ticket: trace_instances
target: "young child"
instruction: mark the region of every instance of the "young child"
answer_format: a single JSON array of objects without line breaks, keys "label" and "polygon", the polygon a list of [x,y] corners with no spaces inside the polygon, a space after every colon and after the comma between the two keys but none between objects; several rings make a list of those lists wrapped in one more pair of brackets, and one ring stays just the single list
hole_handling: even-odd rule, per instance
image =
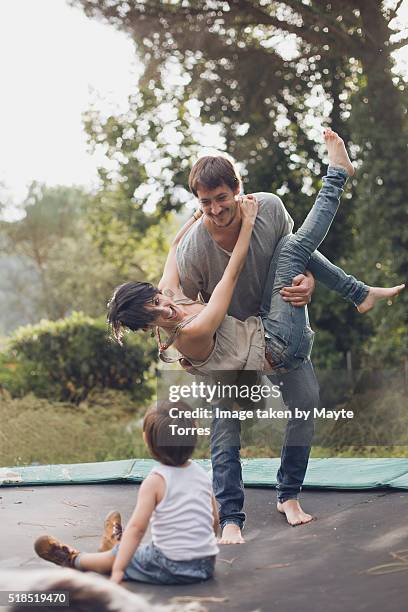
[{"label": "young child", "polygon": [[[218,529],[218,513],[210,479],[204,470],[190,459],[197,441],[194,420],[184,417],[183,410],[189,410],[188,406],[182,403],[163,402],[146,414],[143,426],[144,439],[153,457],[161,463],[153,468],[140,487],[134,512],[122,535],[120,514],[115,511],[108,514],[99,553],[83,553],[64,544],[50,536],[42,536],[36,540],[34,547],[39,556],[58,565],[73,567],[80,570],[111,574],[111,580],[119,584],[123,580],[132,580],[157,584],[186,584],[207,580],[213,576],[218,547],[215,535]],[[171,424],[188,429],[194,433],[184,436],[173,435],[170,428]],[[150,521],[151,525],[152,543],[143,546],[139,546]]]}]

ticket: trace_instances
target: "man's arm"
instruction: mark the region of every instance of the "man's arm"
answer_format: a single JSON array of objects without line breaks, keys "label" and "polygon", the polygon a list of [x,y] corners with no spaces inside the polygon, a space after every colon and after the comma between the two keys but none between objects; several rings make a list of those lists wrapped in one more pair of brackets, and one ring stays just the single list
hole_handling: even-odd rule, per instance
[{"label": "man's arm", "polygon": [[298,307],[302,307],[310,303],[315,287],[315,280],[313,274],[307,269],[304,274],[300,274],[293,278],[291,287],[285,287],[280,290],[283,299]]}]

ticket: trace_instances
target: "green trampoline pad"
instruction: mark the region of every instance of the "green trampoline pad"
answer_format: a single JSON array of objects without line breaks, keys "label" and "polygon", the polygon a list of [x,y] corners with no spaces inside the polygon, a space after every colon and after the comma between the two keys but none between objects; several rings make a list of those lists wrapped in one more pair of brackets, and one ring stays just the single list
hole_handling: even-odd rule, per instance
[{"label": "green trampoline pad", "polygon": [[[335,489],[354,490],[386,488],[408,489],[408,459],[390,458],[369,459],[349,458],[310,459],[303,488],[316,489]],[[94,463],[70,464],[0,468],[0,486],[37,485],[128,482],[142,482],[156,462],[149,459],[134,459]],[[276,475],[281,459],[256,458],[242,460],[243,478],[246,487],[276,487]],[[197,460],[209,473],[212,463],[208,460]]]}]

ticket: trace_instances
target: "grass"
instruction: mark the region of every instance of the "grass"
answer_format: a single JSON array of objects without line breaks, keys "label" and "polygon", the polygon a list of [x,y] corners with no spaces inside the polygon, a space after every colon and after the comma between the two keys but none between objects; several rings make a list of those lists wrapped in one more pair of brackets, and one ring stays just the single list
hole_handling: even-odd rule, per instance
[{"label": "grass", "polygon": [[0,420],[2,424],[0,434],[0,465],[7,466],[38,464],[71,463],[104,461],[134,457],[144,457],[148,456],[140,435],[140,428],[135,427],[138,417],[138,410],[128,404],[127,396],[115,393],[115,409],[105,400],[95,398],[76,406],[72,404],[53,403],[29,395],[21,399],[12,399],[4,393],[0,400]]},{"label": "grass", "polygon": [[[148,458],[149,454],[142,440],[141,426],[146,407],[134,405],[126,393],[110,391],[91,393],[86,400],[77,406],[73,404],[52,402],[29,395],[23,398],[13,399],[5,392],[0,390],[0,466],[16,466],[20,465],[95,462],[133,458]],[[316,436],[316,445],[312,449],[311,457],[408,457],[407,399],[404,389],[391,388],[383,391],[373,391],[352,397],[348,404],[359,416],[360,443],[341,427],[329,429],[326,437]],[[279,431],[264,423],[249,422],[242,429],[241,457],[279,457],[282,437],[282,425]],[[201,437],[195,453],[196,458],[209,458],[209,439]],[[392,445],[393,440],[399,445]]]}]

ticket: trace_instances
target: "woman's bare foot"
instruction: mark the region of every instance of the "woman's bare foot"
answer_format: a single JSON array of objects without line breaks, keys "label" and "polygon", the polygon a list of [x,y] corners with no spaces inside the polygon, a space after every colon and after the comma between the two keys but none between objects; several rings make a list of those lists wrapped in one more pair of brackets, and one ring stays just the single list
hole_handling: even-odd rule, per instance
[{"label": "woman's bare foot", "polygon": [[286,515],[287,522],[291,525],[294,526],[307,523],[313,520],[313,517],[309,514],[305,513],[300,506],[298,499],[290,499],[282,503],[280,502],[277,503],[277,510],[281,513]]},{"label": "woman's bare foot", "polygon": [[402,284],[391,288],[373,287],[369,287],[369,292],[366,298],[361,304],[357,306],[357,310],[361,313],[365,313],[372,309],[379,300],[384,299],[389,299],[397,295],[405,288],[405,284]]},{"label": "woman's bare foot", "polygon": [[228,523],[223,528],[221,537],[218,541],[219,544],[244,544],[245,542],[242,536],[241,530],[239,526],[233,523]]},{"label": "woman's bare foot", "polygon": [[327,148],[330,166],[340,167],[346,170],[349,176],[354,175],[355,171],[353,166],[350,160],[343,140],[339,137],[337,133],[328,128],[324,130],[324,138]]}]

